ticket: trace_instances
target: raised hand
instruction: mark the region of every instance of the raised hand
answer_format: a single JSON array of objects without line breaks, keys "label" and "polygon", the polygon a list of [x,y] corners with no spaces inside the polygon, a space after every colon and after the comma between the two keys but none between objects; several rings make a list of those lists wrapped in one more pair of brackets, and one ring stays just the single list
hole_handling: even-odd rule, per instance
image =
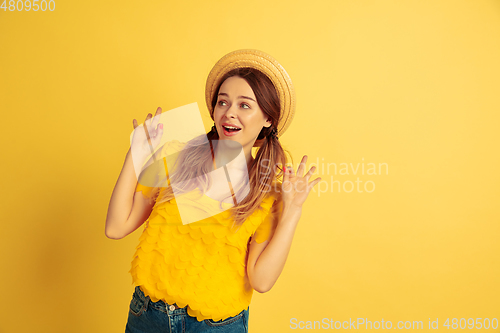
[{"label": "raised hand", "polygon": [[310,182],[309,179],[316,167],[314,165],[304,176],[305,164],[307,160],[306,154],[302,159],[297,171],[296,175],[292,167],[286,167],[282,187],[282,192],[283,203],[286,208],[291,206],[301,208],[307,197],[310,191],[322,178],[317,178]]},{"label": "raised hand", "polygon": [[162,112],[161,106],[160,108],[159,106],[153,119],[151,113],[148,114],[144,123],[142,126],[138,126],[136,119],[133,119],[134,132],[132,140],[131,147],[133,154],[139,159],[146,158],[151,155],[159,144],[161,140],[163,133],[163,124],[159,123],[160,116]]}]

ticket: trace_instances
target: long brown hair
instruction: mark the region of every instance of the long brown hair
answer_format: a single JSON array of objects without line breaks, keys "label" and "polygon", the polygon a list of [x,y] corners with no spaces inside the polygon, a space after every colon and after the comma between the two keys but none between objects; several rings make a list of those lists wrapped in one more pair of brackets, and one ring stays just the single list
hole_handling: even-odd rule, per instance
[{"label": "long brown hair", "polygon": [[[277,128],[280,117],[280,101],[273,83],[265,74],[253,68],[237,68],[226,73],[221,80],[212,98],[212,111],[216,106],[218,93],[223,82],[230,77],[238,76],[246,80],[252,89],[256,97],[258,105],[263,112],[271,121],[272,125],[268,127],[263,127],[255,142],[254,147],[258,147],[256,155],[248,171],[250,192],[241,202],[229,209],[236,225],[240,225],[258,209],[263,199],[271,192],[280,193],[283,174],[283,169],[287,164],[288,159],[286,153],[291,156],[288,151],[284,150],[277,137],[269,135],[273,128]],[[183,184],[180,192],[187,192],[200,186],[204,191],[210,187],[210,180],[206,174],[211,171],[212,153],[210,141],[220,139],[217,131],[212,130],[206,134],[190,140],[179,154],[176,160],[176,167],[174,173],[169,172],[170,184]],[[174,192],[170,185],[161,190],[156,201],[156,205],[174,198]],[[197,177],[202,180],[202,184],[188,181]],[[190,168],[180,167],[188,164]],[[278,195],[278,200],[282,199]]]}]

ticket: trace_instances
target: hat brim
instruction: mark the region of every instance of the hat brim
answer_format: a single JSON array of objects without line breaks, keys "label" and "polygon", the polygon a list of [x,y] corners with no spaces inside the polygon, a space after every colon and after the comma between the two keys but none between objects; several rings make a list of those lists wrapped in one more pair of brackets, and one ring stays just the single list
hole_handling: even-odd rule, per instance
[{"label": "hat brim", "polygon": [[277,130],[280,137],[290,125],[295,113],[295,104],[296,104],[294,88],[290,77],[283,67],[271,56],[259,50],[245,49],[231,52],[222,57],[214,66],[208,76],[206,84],[206,94],[205,92],[206,103],[212,119],[214,111],[211,104],[212,99],[223,76],[228,72],[236,68],[241,68],[248,67],[256,69],[264,73],[272,82],[279,96],[281,110]]}]

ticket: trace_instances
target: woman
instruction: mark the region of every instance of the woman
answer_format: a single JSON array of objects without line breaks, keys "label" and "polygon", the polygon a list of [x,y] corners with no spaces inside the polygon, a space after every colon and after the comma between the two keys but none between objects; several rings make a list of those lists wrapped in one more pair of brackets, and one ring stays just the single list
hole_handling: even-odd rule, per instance
[{"label": "woman", "polygon": [[[303,158],[296,174],[293,169],[285,167],[287,160],[278,138],[289,126],[294,113],[295,99],[290,78],[277,61],[265,53],[255,50],[239,50],[225,55],[213,68],[207,79],[206,100],[214,125],[204,141],[199,137],[187,143],[171,142],[159,149],[163,156],[177,156],[174,165],[159,160],[155,165],[155,186],[148,187],[136,182],[130,150],[112,196],[106,224],[106,234],[109,238],[120,239],[132,232],[147,220],[133,259],[130,272],[136,287],[130,306],[126,332],[151,332],[161,330],[168,332],[248,332],[249,306],[254,289],[262,293],[270,290],[282,272],[302,209],[309,192],[321,178],[308,182],[314,167],[304,174],[307,157]],[[145,134],[134,135],[133,145],[155,149],[163,133],[157,117],[162,111],[159,107],[152,122],[150,113],[145,122]],[[221,162],[231,144],[239,148],[244,159],[243,174],[241,167]],[[187,223],[180,213],[187,206],[192,212],[203,210],[221,212]],[[215,171],[223,169],[229,181],[229,201],[220,186],[222,182]],[[193,191],[202,194],[187,204],[181,203],[183,196],[188,197]],[[142,163],[147,159],[145,153],[133,156]],[[252,147],[259,147],[256,156],[252,156]],[[235,175],[247,175],[248,181]],[[134,129],[138,125],[134,118]]]}]

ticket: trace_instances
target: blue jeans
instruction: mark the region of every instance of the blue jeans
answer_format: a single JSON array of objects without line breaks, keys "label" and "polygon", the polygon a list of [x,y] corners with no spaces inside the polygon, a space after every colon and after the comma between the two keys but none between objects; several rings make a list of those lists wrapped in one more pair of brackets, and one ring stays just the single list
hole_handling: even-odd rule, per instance
[{"label": "blue jeans", "polygon": [[180,333],[210,332],[229,333],[248,333],[249,307],[235,316],[219,321],[214,321],[210,319],[199,321],[194,317],[187,314],[187,307],[171,310],[169,309],[169,305],[162,301],[152,302],[149,296],[145,296],[139,286],[136,286],[130,305],[127,323],[125,333],[145,333],[149,332]]}]

